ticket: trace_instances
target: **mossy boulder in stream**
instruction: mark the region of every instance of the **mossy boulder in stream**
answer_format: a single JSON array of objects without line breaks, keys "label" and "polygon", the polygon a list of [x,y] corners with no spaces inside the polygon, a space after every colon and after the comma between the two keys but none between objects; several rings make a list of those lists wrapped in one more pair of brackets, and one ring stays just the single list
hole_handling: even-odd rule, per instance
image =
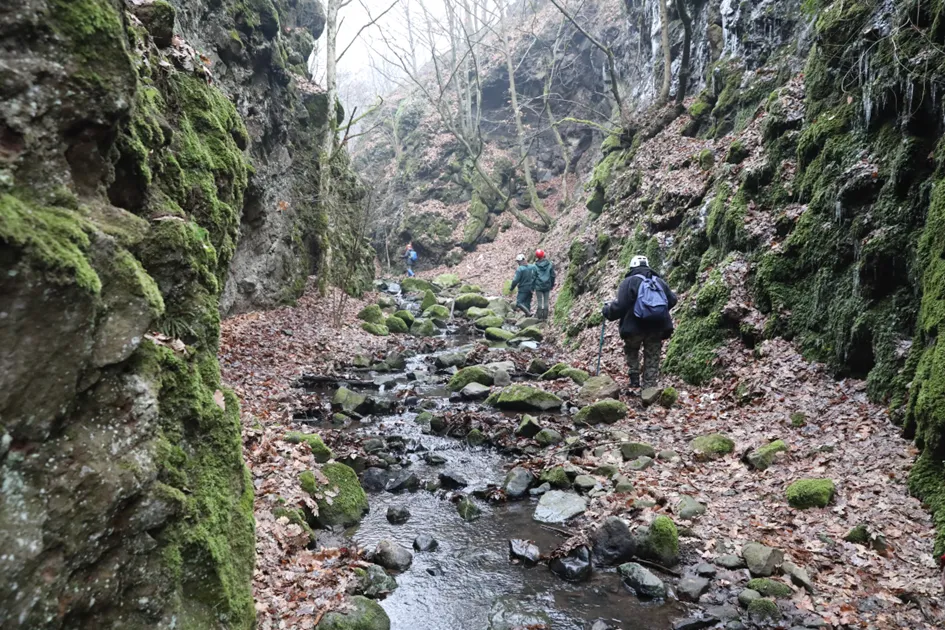
[{"label": "mossy boulder in stream", "polygon": [[545,411],[561,408],[563,401],[555,395],[527,385],[516,384],[505,388],[490,397],[486,402],[502,409],[524,411],[534,410]]},{"label": "mossy boulder in stream", "polygon": [[363,308],[357,315],[358,319],[368,323],[380,325],[384,324],[384,314],[382,311],[380,306],[376,304],[372,304]]},{"label": "mossy boulder in stream", "polygon": [[472,366],[460,369],[451,379],[448,384],[448,388],[452,391],[460,391],[469,384],[473,382],[486,386],[491,386],[493,383],[493,377],[492,373],[481,366]]},{"label": "mossy boulder in stream", "polygon": [[489,308],[489,300],[480,294],[470,293],[468,294],[462,294],[455,299],[455,308],[461,311],[465,311],[472,307],[485,308]]},{"label": "mossy boulder in stream", "polygon": [[376,602],[363,596],[353,596],[349,603],[350,608],[342,612],[328,612],[316,626],[317,630],[390,630],[391,625],[389,617],[382,607]]},{"label": "mossy boulder in stream", "polygon": [[582,370],[570,366],[564,363],[558,363],[545,372],[541,376],[542,380],[570,379],[579,385],[583,385],[589,378],[589,374]]},{"label": "mossy boulder in stream", "polygon": [[491,328],[501,328],[504,322],[503,318],[493,315],[486,316],[475,319],[474,325],[478,328],[484,330]]},{"label": "mossy boulder in stream", "polygon": [[487,328],[485,331],[485,337],[490,340],[502,342],[511,340],[516,337],[512,332],[496,327],[494,328]]},{"label": "mossy boulder in stream", "polygon": [[432,290],[428,290],[424,292],[424,296],[420,304],[420,311],[421,313],[425,311],[431,307],[437,304],[436,297]]},{"label": "mossy boulder in stream", "polygon": [[575,424],[583,424],[590,425],[603,423],[612,424],[626,417],[628,409],[625,403],[611,399],[605,399],[587,406],[580,410],[575,417]]},{"label": "mossy boulder in stream", "polygon": [[404,334],[408,332],[409,328],[407,323],[399,317],[392,316],[385,319],[384,325],[390,333]]},{"label": "mossy boulder in stream", "polygon": [[393,313],[393,317],[397,317],[406,323],[408,327],[414,323],[415,319],[414,314],[409,311],[405,310],[399,310]]},{"label": "mossy boulder in stream", "polygon": [[648,528],[637,534],[637,557],[657,562],[665,566],[673,566],[679,562],[679,536],[675,523],[668,516],[660,515],[655,518]]},{"label": "mossy boulder in stream", "polygon": [[438,289],[430,282],[419,278],[414,277],[412,278],[405,278],[400,283],[402,290],[408,292],[428,292],[437,293]]},{"label": "mossy boulder in stream", "polygon": [[[485,317],[494,317],[498,315],[492,310],[488,308],[471,307],[465,311],[465,316],[470,319],[475,320]],[[499,325],[505,321],[502,318]]]},{"label": "mossy boulder in stream", "polygon": [[431,319],[416,319],[410,329],[410,334],[416,336],[429,337],[437,334],[437,330],[435,325]]},{"label": "mossy boulder in stream", "polygon": [[423,312],[423,317],[433,319],[448,320],[450,316],[450,312],[448,308],[439,304],[434,304],[427,308]]},{"label": "mossy boulder in stream", "polygon": [[368,510],[368,500],[354,470],[348,466],[338,463],[329,463],[324,465],[318,475],[310,471],[303,472],[299,478],[302,489],[315,499],[319,513],[314,516],[314,520],[322,527],[329,528],[339,526],[346,527],[357,524]]},{"label": "mossy boulder in stream", "polygon": [[390,333],[390,329],[386,325],[382,324],[377,324],[369,322],[362,322],[362,329],[371,334],[377,336],[388,336]]}]

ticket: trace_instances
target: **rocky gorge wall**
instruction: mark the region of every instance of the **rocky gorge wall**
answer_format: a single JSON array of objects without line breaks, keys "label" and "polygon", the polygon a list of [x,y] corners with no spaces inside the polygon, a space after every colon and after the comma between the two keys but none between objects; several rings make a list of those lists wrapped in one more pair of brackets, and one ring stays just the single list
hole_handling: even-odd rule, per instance
[{"label": "rocky gorge wall", "polygon": [[138,0],[29,0],[0,6],[0,267],[0,484],[0,626],[14,628],[250,628],[254,623],[251,581],[255,553],[252,485],[242,458],[238,400],[221,383],[217,358],[220,312],[268,305],[299,295],[308,274],[319,270],[336,238],[349,236],[344,225],[325,216],[312,187],[318,179],[318,151],[330,109],[323,93],[308,82],[305,59],[322,27],[322,7],[314,0],[175,2]]},{"label": "rocky gorge wall", "polygon": [[[910,489],[933,509],[940,527],[936,553],[945,552],[945,419],[942,415],[942,349],[940,345],[943,242],[940,142],[945,115],[939,95],[944,68],[941,47],[945,33],[942,3],[890,2],[741,3],[734,15],[730,3],[710,3],[697,29],[713,30],[712,15],[723,17],[722,48],[717,59],[708,58],[701,88],[684,111],[670,107],[643,118],[624,136],[609,139],[587,189],[592,219],[570,249],[568,274],[557,303],[556,318],[573,344],[589,343],[600,323],[599,298],[614,289],[632,255],[642,250],[685,296],[677,313],[678,329],[668,347],[665,368],[696,385],[725,374],[722,348],[733,342],[753,347],[759,340],[779,336],[794,340],[809,358],[827,363],[838,376],[866,377],[871,398],[889,403],[892,416],[922,451],[911,474]],[[753,384],[741,383],[738,390],[750,401]]]}]

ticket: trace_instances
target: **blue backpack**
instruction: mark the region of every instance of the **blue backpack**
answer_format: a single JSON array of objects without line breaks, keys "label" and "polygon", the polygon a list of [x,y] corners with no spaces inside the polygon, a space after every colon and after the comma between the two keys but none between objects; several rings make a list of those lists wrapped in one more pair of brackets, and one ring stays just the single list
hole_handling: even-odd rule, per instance
[{"label": "blue backpack", "polygon": [[409,260],[412,262],[416,262],[418,258],[418,254],[417,254],[416,250],[411,250],[409,253]]},{"label": "blue backpack", "polygon": [[639,286],[633,312],[636,318],[644,322],[662,321],[669,312],[668,300],[662,286],[655,276],[648,278],[643,278]]}]

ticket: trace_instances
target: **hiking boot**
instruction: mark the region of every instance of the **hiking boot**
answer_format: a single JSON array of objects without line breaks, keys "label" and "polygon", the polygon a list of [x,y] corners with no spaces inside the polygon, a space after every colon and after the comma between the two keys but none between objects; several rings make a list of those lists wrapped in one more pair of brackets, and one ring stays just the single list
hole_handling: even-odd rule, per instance
[{"label": "hiking boot", "polygon": [[640,375],[637,373],[629,373],[629,379],[631,388],[639,388],[641,384],[640,381]]}]

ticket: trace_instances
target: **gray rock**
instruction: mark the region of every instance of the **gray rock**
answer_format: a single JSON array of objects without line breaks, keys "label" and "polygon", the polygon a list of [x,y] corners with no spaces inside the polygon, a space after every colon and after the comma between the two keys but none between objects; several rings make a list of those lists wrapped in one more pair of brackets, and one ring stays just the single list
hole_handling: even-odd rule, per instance
[{"label": "gray rock", "polygon": [[387,520],[392,524],[402,524],[407,522],[411,515],[409,509],[404,506],[389,506],[386,515]]},{"label": "gray rock", "polygon": [[592,377],[587,380],[581,388],[577,396],[577,401],[579,405],[588,405],[599,400],[607,398],[612,398],[616,399],[619,395],[620,389],[616,382],[609,376],[605,374],[598,376]]},{"label": "gray rock", "polygon": [[375,467],[371,467],[366,469],[361,478],[361,484],[363,489],[367,492],[373,492],[375,493],[384,491],[389,480],[389,473],[383,469]]},{"label": "gray rock", "polygon": [[468,485],[468,481],[459,474],[451,472],[445,472],[438,475],[442,488],[449,490],[453,490],[463,488]]},{"label": "gray rock", "polygon": [[532,438],[540,432],[542,428],[535,417],[525,414],[521,422],[514,433],[520,437]]},{"label": "gray rock", "polygon": [[457,511],[462,519],[466,521],[473,521],[477,519],[481,516],[481,510],[471,498],[463,496],[457,504]]},{"label": "gray rock", "polygon": [[550,483],[546,482],[536,487],[529,490],[529,494],[532,496],[539,496],[543,495],[548,492],[552,489]]},{"label": "gray rock", "polygon": [[684,520],[692,520],[704,514],[706,510],[706,506],[700,503],[691,497],[687,496],[682,496],[677,508],[677,513],[680,518]]},{"label": "gray rock", "polygon": [[465,386],[460,393],[463,399],[470,400],[483,400],[488,397],[491,391],[490,387],[474,382]]},{"label": "gray rock", "polygon": [[654,447],[648,444],[639,442],[627,442],[620,445],[620,452],[624,461],[629,461],[644,456],[651,458],[656,458],[656,452]]},{"label": "gray rock", "polygon": [[598,484],[596,479],[589,475],[579,475],[574,479],[573,485],[576,490],[580,492],[586,493],[595,488]]},{"label": "gray rock", "polygon": [[645,408],[657,402],[662,392],[662,388],[650,387],[648,388],[644,388],[641,393],[641,400]]},{"label": "gray rock", "polygon": [[375,599],[393,592],[398,586],[396,581],[392,576],[388,575],[384,568],[376,564],[372,564],[367,567],[364,575],[360,579],[361,587],[363,595]]},{"label": "gray rock", "polygon": [[511,559],[520,561],[528,565],[532,565],[537,564],[540,560],[540,549],[533,541],[520,539],[513,539],[509,541],[509,554]]},{"label": "gray rock", "polygon": [[707,615],[720,621],[728,621],[738,619],[740,616],[738,609],[734,606],[730,604],[722,604],[724,605],[712,606],[707,607],[705,611]]},{"label": "gray rock", "polygon": [[413,546],[414,550],[421,552],[432,552],[438,550],[438,541],[428,534],[420,534],[414,539]]},{"label": "gray rock", "polygon": [[627,524],[621,519],[615,516],[610,516],[602,524],[590,534],[590,538],[592,545],[592,553],[596,564],[603,566],[613,566],[629,560],[633,557],[636,547],[635,542]]},{"label": "gray rock", "polygon": [[731,570],[735,570],[745,568],[746,565],[744,559],[737,555],[727,554],[717,557],[714,561],[715,564],[724,568]]},{"label": "gray rock", "polygon": [[324,616],[317,626],[318,630],[349,630],[354,627],[363,630],[390,630],[390,620],[386,612],[377,602],[362,596],[353,596],[350,601],[352,608],[344,613],[336,612],[330,612]]},{"label": "gray rock", "polygon": [[648,469],[652,464],[654,460],[651,458],[646,456],[642,456],[628,463],[627,466],[630,470],[636,471],[640,471]]},{"label": "gray rock", "polygon": [[747,607],[751,602],[762,597],[760,593],[754,590],[745,588],[738,595],[738,601],[743,607]]},{"label": "gray rock", "polygon": [[615,627],[603,620],[599,619],[593,622],[589,629],[590,630],[616,630]]},{"label": "gray rock", "polygon": [[716,567],[711,564],[702,562],[704,563],[697,564],[694,568],[696,574],[702,577],[714,577],[717,573]]},{"label": "gray rock", "polygon": [[667,590],[664,583],[651,572],[640,564],[629,562],[619,566],[618,571],[627,585],[634,590],[639,597],[652,598],[665,598]]},{"label": "gray rock", "polygon": [[494,373],[493,372],[494,385],[498,387],[505,387],[511,384],[512,381],[509,372],[504,369],[496,369]]},{"label": "gray rock", "polygon": [[535,481],[534,475],[526,469],[521,467],[514,467],[507,475],[503,483],[503,489],[508,497],[514,499],[522,498],[527,494],[529,489]]},{"label": "gray rock", "polygon": [[707,616],[705,617],[690,617],[675,621],[672,626],[672,630],[700,630],[714,626],[717,622],[714,618]]},{"label": "gray rock", "polygon": [[451,367],[462,367],[466,364],[467,356],[465,352],[447,352],[435,357],[434,363],[437,368],[443,369]]},{"label": "gray rock", "polygon": [[395,542],[387,540],[382,540],[377,545],[372,555],[372,561],[377,564],[387,569],[400,572],[404,571],[410,567],[412,563],[413,555],[410,551]]},{"label": "gray rock", "polygon": [[551,620],[544,610],[545,607],[543,603],[523,598],[521,595],[511,595],[498,598],[493,604],[489,614],[489,623],[488,630],[517,630],[524,627],[550,627]]},{"label": "gray rock", "polygon": [[742,555],[749,570],[753,576],[760,577],[770,577],[774,572],[783,563],[783,554],[780,550],[768,547],[759,543],[752,542],[745,545],[742,550]]},{"label": "gray rock", "polygon": [[796,585],[803,588],[812,594],[814,590],[812,581],[806,570],[790,561],[786,561],[782,563],[781,569],[784,574],[790,577],[791,581]]},{"label": "gray rock", "polygon": [[658,453],[657,458],[662,461],[675,462],[681,460],[677,452],[673,450],[665,449],[667,450],[662,450]]},{"label": "gray rock", "polygon": [[681,578],[677,585],[677,592],[680,599],[684,601],[697,602],[702,595],[707,591],[710,585],[710,581],[706,578],[695,576],[689,576]]},{"label": "gray rock", "polygon": [[574,549],[566,556],[552,559],[549,563],[549,567],[551,571],[560,577],[565,580],[574,582],[587,580],[591,574],[591,568],[590,553],[587,547],[581,546]]},{"label": "gray rock", "polygon": [[403,470],[396,474],[387,484],[386,488],[388,492],[394,493],[398,493],[406,491],[413,491],[420,488],[420,481],[416,474],[409,471]]},{"label": "gray rock", "polygon": [[544,447],[551,446],[559,443],[562,441],[562,437],[560,433],[552,429],[546,429],[548,428],[540,430],[534,437],[535,441],[540,445]]},{"label": "gray rock", "polygon": [[446,458],[441,455],[434,453],[428,453],[424,456],[424,460],[430,465],[433,466],[438,466],[443,465],[447,462]]},{"label": "gray rock", "polygon": [[624,475],[618,475],[615,479],[615,492],[622,493],[628,493],[633,492],[634,488],[632,483],[629,478]]},{"label": "gray rock", "polygon": [[585,500],[576,494],[557,490],[551,490],[542,495],[534,514],[533,519],[539,522],[555,524],[563,523],[572,518],[581,514],[586,510],[587,504]]},{"label": "gray rock", "polygon": [[549,367],[546,361],[540,358],[536,358],[532,359],[528,366],[526,371],[530,374],[537,375],[541,375],[548,371]]}]

